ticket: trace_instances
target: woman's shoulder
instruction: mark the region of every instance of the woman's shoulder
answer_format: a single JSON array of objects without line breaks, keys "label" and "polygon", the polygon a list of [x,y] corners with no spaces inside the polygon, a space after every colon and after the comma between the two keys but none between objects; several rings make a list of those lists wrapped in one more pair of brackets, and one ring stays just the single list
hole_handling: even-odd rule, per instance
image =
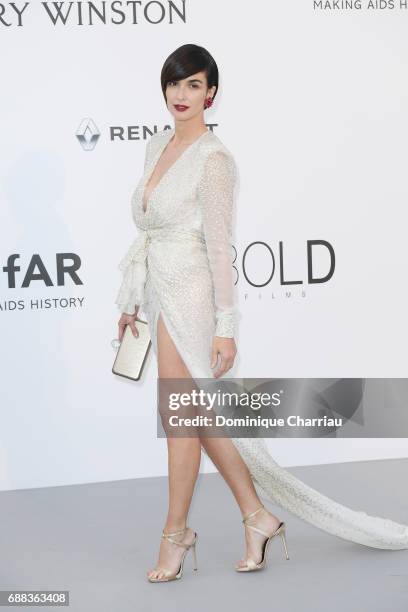
[{"label": "woman's shoulder", "polygon": [[208,130],[208,136],[202,140],[202,144],[201,149],[205,156],[206,155],[216,151],[222,152],[229,157],[233,157],[231,151],[227,147],[222,141],[217,134],[215,134],[212,130]]},{"label": "woman's shoulder", "polygon": [[235,160],[231,151],[213,131],[210,129],[208,135],[202,139],[199,149],[200,157],[204,166],[208,162],[214,166],[220,165],[229,169],[236,173],[237,171]]}]

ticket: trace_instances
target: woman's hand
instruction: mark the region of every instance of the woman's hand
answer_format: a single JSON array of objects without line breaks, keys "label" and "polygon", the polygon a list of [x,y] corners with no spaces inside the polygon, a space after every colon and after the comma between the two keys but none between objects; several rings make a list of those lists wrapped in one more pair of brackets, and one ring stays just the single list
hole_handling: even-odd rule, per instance
[{"label": "woman's hand", "polygon": [[214,378],[217,378],[221,376],[230,369],[232,368],[237,350],[234,338],[227,338],[216,336],[214,335],[211,359],[211,368],[214,368],[217,362],[218,353],[220,356],[220,366],[214,374]]},{"label": "woman's hand", "polygon": [[125,331],[126,325],[129,325],[134,336],[137,337],[140,335],[136,327],[135,322],[137,318],[137,315],[139,307],[136,307],[134,314],[123,313],[120,318],[118,324],[119,331],[118,338],[121,343],[123,336]]}]

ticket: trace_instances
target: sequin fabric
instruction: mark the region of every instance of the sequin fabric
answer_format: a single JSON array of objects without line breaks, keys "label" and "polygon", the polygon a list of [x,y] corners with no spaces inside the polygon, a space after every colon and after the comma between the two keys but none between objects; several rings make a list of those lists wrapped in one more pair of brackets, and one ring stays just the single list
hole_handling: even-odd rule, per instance
[{"label": "sequin fabric", "polygon": [[[133,313],[136,305],[140,305],[148,320],[153,349],[157,357],[157,323],[160,312],[179,353],[199,387],[201,378],[213,378],[210,364],[213,336],[234,337],[237,316],[234,295],[231,240],[234,194],[237,172],[233,156],[217,136],[209,130],[192,143],[170,167],[150,193],[145,213],[143,209],[143,191],[159,158],[174,132],[173,128],[157,132],[148,140],[143,174],[131,197],[132,216],[138,232],[119,265],[123,277],[116,301],[120,312]],[[248,467],[255,486],[261,498],[271,501],[313,525],[343,539],[375,548],[390,549],[408,549],[408,526],[344,506],[309,486],[274,461],[263,438],[231,438]]]},{"label": "sequin fabric", "polygon": [[149,195],[144,212],[143,197],[145,188],[163,151],[174,133],[174,128],[157,132],[148,140],[143,174],[132,195],[131,202],[132,216],[137,229],[137,234],[119,264],[123,276],[116,303],[121,312],[133,313],[138,304],[148,320],[153,349],[157,352],[157,322],[160,311],[168,330],[185,362],[198,377],[213,376],[209,366],[213,336],[234,337],[236,314],[233,274],[232,225],[236,168],[233,156],[214,133],[208,130],[189,145],[164,174]]}]

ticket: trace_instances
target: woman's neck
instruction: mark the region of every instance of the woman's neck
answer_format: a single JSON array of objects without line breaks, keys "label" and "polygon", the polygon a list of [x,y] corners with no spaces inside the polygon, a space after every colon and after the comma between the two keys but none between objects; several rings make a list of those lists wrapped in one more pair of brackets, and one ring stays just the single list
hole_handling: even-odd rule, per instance
[{"label": "woman's neck", "polygon": [[179,121],[175,123],[173,141],[174,145],[179,146],[188,145],[195,141],[197,138],[207,130],[206,124],[200,121],[194,123],[188,122]]}]

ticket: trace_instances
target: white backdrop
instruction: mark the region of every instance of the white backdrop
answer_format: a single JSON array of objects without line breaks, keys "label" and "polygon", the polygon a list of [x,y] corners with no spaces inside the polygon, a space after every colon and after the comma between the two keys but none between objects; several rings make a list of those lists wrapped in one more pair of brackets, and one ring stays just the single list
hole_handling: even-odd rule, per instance
[{"label": "white backdrop", "polygon": [[[106,24],[94,16],[90,25],[84,2],[59,2],[65,20],[51,21],[56,10],[52,3],[29,2],[20,19],[7,1],[0,16],[2,71],[1,122],[1,311],[2,362],[0,452],[0,488],[4,490],[162,475],[167,472],[166,440],[156,438],[156,361],[151,354],[143,381],[136,384],[111,374],[114,352],[109,343],[117,334],[118,313],[114,302],[120,281],[118,263],[136,233],[130,213],[130,195],[142,171],[147,131],[174,125],[160,90],[160,71],[165,58],[177,47],[190,41],[206,47],[217,60],[221,83],[213,107],[205,112],[206,121],[233,153],[239,169],[234,243],[237,249],[239,326],[236,377],[407,377],[406,199],[407,79],[408,40],[406,36],[406,8],[369,9],[366,2],[349,9],[318,8],[308,1],[262,3],[174,0],[175,13],[166,2],[141,3],[134,24],[130,4],[106,2]],[[408,456],[408,439],[278,440],[268,440],[275,459],[284,466]],[[251,287],[242,271],[242,256],[248,244],[263,241],[273,250],[277,265],[274,277],[264,288]],[[325,283],[307,284],[307,240],[325,240],[332,245],[337,260],[334,275]],[[270,260],[263,247],[252,247],[246,261],[248,275],[259,285],[270,275]],[[75,133],[85,118],[93,120],[100,135],[93,150],[84,150]],[[75,254],[78,284],[67,274],[58,285],[56,254]],[[52,284],[38,278],[22,286],[33,255],[39,255]],[[325,276],[329,264],[326,250],[317,246],[313,263],[314,276]],[[279,242],[283,242],[285,278],[303,283],[283,287],[279,278]],[[7,257],[18,253],[15,288],[7,271]],[[210,460],[203,456],[201,471],[216,471]]]}]

